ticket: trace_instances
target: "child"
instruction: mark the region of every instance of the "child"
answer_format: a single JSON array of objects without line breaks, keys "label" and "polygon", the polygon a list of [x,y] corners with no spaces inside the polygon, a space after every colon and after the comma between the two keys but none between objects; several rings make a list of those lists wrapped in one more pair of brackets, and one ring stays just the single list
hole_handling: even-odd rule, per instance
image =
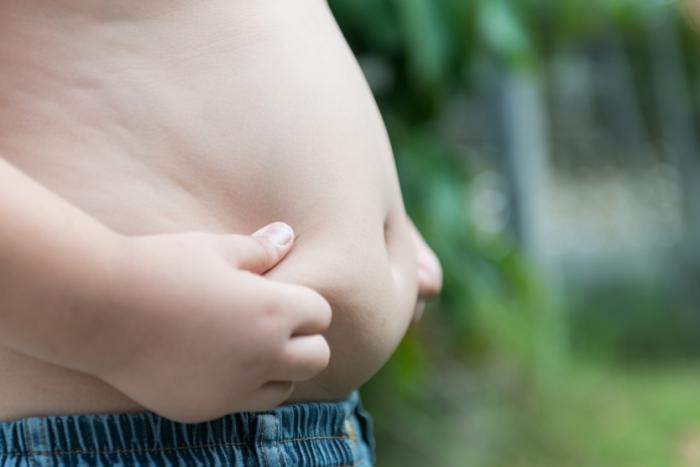
[{"label": "child", "polygon": [[[373,100],[325,2],[223,1],[106,2],[38,0],[1,2],[0,9],[0,273],[0,459],[3,465],[372,465],[371,426],[355,391],[384,364],[417,313],[416,301],[436,294],[440,287],[440,265],[406,218],[387,136]],[[252,236],[231,234],[267,225]]]}]

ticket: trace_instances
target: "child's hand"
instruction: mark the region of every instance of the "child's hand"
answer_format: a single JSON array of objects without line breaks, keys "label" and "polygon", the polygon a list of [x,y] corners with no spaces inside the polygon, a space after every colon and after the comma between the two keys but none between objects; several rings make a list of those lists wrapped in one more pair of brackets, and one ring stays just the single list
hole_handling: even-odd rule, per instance
[{"label": "child's hand", "polygon": [[292,246],[294,233],[286,224],[274,223],[251,236],[194,233],[131,237],[126,240],[123,275],[117,281],[115,304],[123,309],[123,319],[109,345],[114,348],[106,361],[100,361],[93,373],[146,408],[176,421],[193,422],[216,418],[230,412],[269,409],[283,402],[293,390],[293,383],[310,379],[326,367],[330,356],[328,344],[321,334],[330,325],[331,307],[320,295],[308,288],[271,281],[260,276],[283,259]]}]

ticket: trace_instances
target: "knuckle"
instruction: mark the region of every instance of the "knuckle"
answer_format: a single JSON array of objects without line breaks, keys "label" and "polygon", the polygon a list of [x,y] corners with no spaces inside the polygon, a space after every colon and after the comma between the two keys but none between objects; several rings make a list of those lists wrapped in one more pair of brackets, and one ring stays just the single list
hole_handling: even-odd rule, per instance
[{"label": "knuckle", "polygon": [[280,360],[284,360],[285,352],[284,346],[280,339],[273,336],[270,336],[267,340],[266,345],[258,350],[257,355],[265,374],[268,374],[274,370],[279,364]]},{"label": "knuckle", "polygon": [[247,339],[241,347],[243,351],[239,352],[237,358],[239,367],[246,376],[244,386],[255,386],[267,379],[277,369],[282,353],[282,345],[278,334],[269,332],[271,331],[259,327],[249,331],[253,339]]},{"label": "knuckle", "polygon": [[279,320],[286,315],[288,306],[283,300],[279,299],[276,295],[270,294],[264,301],[262,305],[262,316],[268,325],[271,321],[274,323],[279,324]]}]

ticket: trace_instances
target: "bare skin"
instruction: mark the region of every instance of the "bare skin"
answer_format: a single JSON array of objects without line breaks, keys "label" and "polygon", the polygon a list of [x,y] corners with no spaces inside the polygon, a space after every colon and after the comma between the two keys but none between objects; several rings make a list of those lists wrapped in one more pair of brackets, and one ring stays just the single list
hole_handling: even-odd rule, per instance
[{"label": "bare skin", "polygon": [[[320,0],[278,1],[126,1],[108,5],[88,1],[12,0],[0,4],[0,156],[49,191],[40,196],[28,188],[26,212],[43,212],[35,207],[59,206],[57,225],[67,216],[91,226],[77,231],[99,265],[112,274],[108,283],[76,280],[77,295],[92,298],[77,310],[97,310],[118,332],[95,326],[102,338],[62,340],[59,348],[0,339],[0,421],[31,415],[141,410],[143,406],[185,421],[205,419],[231,411],[269,407],[281,402],[341,399],[372,376],[387,360],[417,313],[417,301],[440,291],[440,266],[405,215],[388,138],[373,98],[325,3]],[[210,377],[231,364],[227,359],[206,362],[205,354],[231,355],[233,347],[223,345],[238,332],[262,338],[250,340],[246,352],[282,333],[267,321],[257,327],[254,310],[285,310],[286,339],[325,334],[299,354],[318,358],[271,358],[270,372],[256,378],[256,389],[276,379],[284,381],[272,397],[245,404],[233,390],[214,395],[219,379],[208,385],[179,385],[172,382],[193,377],[197,368]],[[275,220],[284,220],[297,232],[293,249],[274,258],[274,267],[252,287],[231,275],[231,292],[218,284],[224,270],[211,253],[212,234],[247,233]],[[25,293],[14,302],[40,317],[42,303]],[[188,351],[177,352],[170,333],[188,336]],[[241,304],[228,317],[214,305],[235,302],[237,293]],[[234,270],[264,273],[228,257]],[[184,400],[214,401],[179,411]],[[76,260],[53,265],[59,270],[75,271]],[[213,302],[210,308],[202,307],[202,289]],[[7,181],[24,177],[8,167]],[[332,308],[332,322],[325,333],[327,307]],[[330,345],[330,363],[326,366],[323,345]],[[289,306],[271,306],[281,296]]]}]

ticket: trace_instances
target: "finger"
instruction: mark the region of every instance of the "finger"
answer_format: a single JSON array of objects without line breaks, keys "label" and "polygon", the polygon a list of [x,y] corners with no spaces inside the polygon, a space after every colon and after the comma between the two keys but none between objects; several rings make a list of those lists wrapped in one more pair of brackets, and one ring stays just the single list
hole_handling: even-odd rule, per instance
[{"label": "finger", "polygon": [[284,315],[289,327],[289,336],[298,335],[308,335],[319,334],[327,330],[331,323],[332,317],[331,305],[317,292],[307,287],[293,284],[285,284],[269,281],[263,285],[269,288],[274,286],[274,290],[270,289],[270,294],[274,293],[284,309]]},{"label": "finger", "polygon": [[330,360],[330,348],[325,338],[321,335],[316,335],[296,336],[289,341],[285,349],[284,354],[273,374],[274,378],[288,381],[297,382],[306,381],[316,376],[327,367]]},{"label": "finger", "polygon": [[287,254],[291,249],[294,239],[294,230],[288,225],[281,222],[276,222],[266,226],[249,236],[234,235],[226,237],[225,246],[227,257],[236,267],[253,273],[262,274],[276,266]]},{"label": "finger", "polygon": [[282,381],[273,381],[265,384],[257,390],[251,398],[250,403],[250,410],[257,411],[269,410],[281,404],[290,397],[294,389],[294,385],[292,382]]}]

